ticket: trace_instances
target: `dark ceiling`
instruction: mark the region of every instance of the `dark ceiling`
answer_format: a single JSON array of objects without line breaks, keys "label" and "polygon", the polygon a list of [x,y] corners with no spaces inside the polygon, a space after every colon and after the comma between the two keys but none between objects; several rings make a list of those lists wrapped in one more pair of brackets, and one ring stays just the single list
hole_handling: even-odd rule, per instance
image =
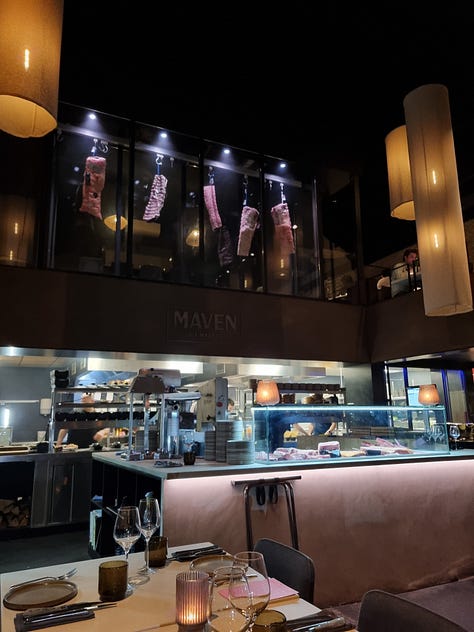
[{"label": "dark ceiling", "polygon": [[472,109],[474,93],[472,85],[474,9],[461,10],[444,6],[442,12],[405,10],[398,2],[391,13],[389,2],[378,8],[332,2],[329,8],[319,9],[319,3],[293,2],[281,8],[273,3],[156,3],[143,0],[119,0],[114,3],[96,3],[92,10],[87,3],[65,2],[60,98],[66,101],[258,151],[291,158],[338,155],[341,160],[370,153],[374,143],[383,146],[384,136],[403,121],[403,96],[423,83],[443,83],[448,87],[458,135],[465,129],[461,114]]}]

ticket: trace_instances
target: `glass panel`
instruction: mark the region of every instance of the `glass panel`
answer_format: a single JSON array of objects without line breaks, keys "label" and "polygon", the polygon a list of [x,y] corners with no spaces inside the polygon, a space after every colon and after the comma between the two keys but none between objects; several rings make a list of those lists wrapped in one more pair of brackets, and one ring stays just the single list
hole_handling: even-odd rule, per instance
[{"label": "glass panel", "polygon": [[464,375],[462,371],[458,370],[447,370],[446,374],[449,396],[449,412],[448,416],[449,420],[459,424],[465,424],[468,418],[467,405],[466,401]]},{"label": "glass panel", "polygon": [[322,211],[322,264],[324,279],[324,293],[327,300],[340,300],[346,302],[357,300],[356,292],[357,280],[356,252],[357,248],[356,238],[357,234],[355,206],[355,194],[353,182],[348,173],[333,170],[327,174],[324,189],[321,193],[320,207]]},{"label": "glass panel", "polygon": [[370,457],[374,458],[411,457],[445,453],[449,451],[445,410],[443,406],[432,407],[414,406],[348,406],[279,405],[272,407],[252,408],[256,456],[256,461],[296,461],[346,459]]},{"label": "glass panel", "polygon": [[38,238],[41,228],[41,219],[45,215],[44,210],[49,204],[49,184],[51,180],[51,164],[53,139],[52,134],[42,138],[19,138],[1,132],[0,137],[0,146],[3,159],[0,175],[0,265],[25,267],[38,265],[42,254],[41,248],[42,244]]},{"label": "glass panel", "polygon": [[56,147],[56,201],[51,229],[51,266],[63,269],[137,277],[143,279],[318,298],[322,296],[314,181],[299,179],[295,164],[179,134],[141,123],[134,125],[132,150],[129,146],[131,122],[61,104],[61,126]]},{"label": "glass panel", "polygon": [[134,173],[135,171],[133,213],[133,274],[139,278],[157,281],[161,280],[182,283],[201,284],[199,224],[199,162],[200,144],[194,139],[161,128],[139,125],[137,131]]},{"label": "glass panel", "polygon": [[34,198],[21,195],[0,194],[0,263],[4,265],[26,266],[33,264],[35,223],[36,213],[36,202]]},{"label": "glass panel", "polygon": [[[65,108],[62,114],[68,123],[62,125],[56,147],[56,210],[53,227],[54,241],[54,267],[64,269],[95,273],[125,274],[127,226],[128,170],[129,155],[127,146],[128,128],[123,121],[84,110]],[[116,230],[119,225],[122,229]]]},{"label": "glass panel", "polygon": [[262,211],[261,194],[261,165],[260,158],[254,154],[216,144],[208,143],[205,150],[203,192],[203,220],[204,238],[203,245],[204,267],[204,285],[252,291],[259,291],[263,289],[261,220]]},{"label": "glass panel", "polygon": [[[388,393],[391,398],[391,403],[394,405],[403,405],[407,403],[406,393],[405,384],[405,370],[403,368],[391,367],[387,367]],[[409,401],[408,404],[412,404]]]},{"label": "glass panel", "polygon": [[294,164],[266,157],[265,162],[264,195],[265,214],[264,218],[265,246],[267,273],[267,291],[272,293],[319,298],[321,293],[319,267],[316,251],[316,210],[313,206],[314,193],[312,183],[306,184],[299,178]]}]

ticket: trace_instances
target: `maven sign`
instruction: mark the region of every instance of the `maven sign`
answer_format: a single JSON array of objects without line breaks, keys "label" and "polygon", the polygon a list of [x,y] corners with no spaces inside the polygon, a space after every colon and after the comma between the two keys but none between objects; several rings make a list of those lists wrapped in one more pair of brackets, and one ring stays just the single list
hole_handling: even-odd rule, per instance
[{"label": "maven sign", "polygon": [[218,336],[231,336],[238,333],[240,325],[238,316],[234,314],[180,310],[175,310],[170,313],[168,332],[169,338],[208,338]]}]

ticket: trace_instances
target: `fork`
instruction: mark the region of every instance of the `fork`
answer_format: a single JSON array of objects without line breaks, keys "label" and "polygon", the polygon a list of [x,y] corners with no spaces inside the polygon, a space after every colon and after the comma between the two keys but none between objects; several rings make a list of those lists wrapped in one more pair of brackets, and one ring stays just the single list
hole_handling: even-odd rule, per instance
[{"label": "fork", "polygon": [[59,581],[67,579],[71,577],[77,573],[77,568],[73,568],[61,575],[55,577],[53,576],[47,576],[11,585],[9,589],[13,589],[24,585],[31,584],[39,582],[48,580],[53,581]]}]

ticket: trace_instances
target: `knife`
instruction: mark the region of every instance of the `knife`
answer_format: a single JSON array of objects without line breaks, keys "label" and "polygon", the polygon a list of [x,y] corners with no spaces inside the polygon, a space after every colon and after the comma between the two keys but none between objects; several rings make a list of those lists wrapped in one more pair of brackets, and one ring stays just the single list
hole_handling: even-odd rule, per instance
[{"label": "knife", "polygon": [[203,557],[213,555],[218,555],[225,554],[225,551],[219,547],[215,547],[217,548],[202,551],[198,551],[194,553],[190,554],[182,555],[176,555],[172,560],[180,562],[186,561],[190,561],[200,557]]},{"label": "knife", "polygon": [[334,630],[340,628],[344,629],[346,626],[346,620],[342,617],[338,617],[333,619],[324,621],[317,623],[310,623],[297,627],[291,627],[291,632],[318,632],[322,630]]},{"label": "knife", "polygon": [[49,607],[35,608],[31,608],[23,611],[22,615],[25,621],[33,620],[37,617],[73,612],[78,612],[83,610],[90,611],[99,610],[105,608],[112,607],[118,605],[114,602],[78,602],[76,603]]},{"label": "knife", "polygon": [[214,544],[212,544],[207,546],[199,548],[189,549],[185,549],[176,551],[170,556],[173,558],[177,556],[188,555],[209,550],[212,550],[219,547]]},{"label": "knife", "polygon": [[65,624],[72,622],[85,620],[94,618],[95,614],[94,611],[83,609],[82,610],[64,611],[58,613],[54,613],[32,616],[29,618],[25,618],[23,613],[17,614],[14,619],[15,629],[16,632],[26,632],[43,628]]}]

